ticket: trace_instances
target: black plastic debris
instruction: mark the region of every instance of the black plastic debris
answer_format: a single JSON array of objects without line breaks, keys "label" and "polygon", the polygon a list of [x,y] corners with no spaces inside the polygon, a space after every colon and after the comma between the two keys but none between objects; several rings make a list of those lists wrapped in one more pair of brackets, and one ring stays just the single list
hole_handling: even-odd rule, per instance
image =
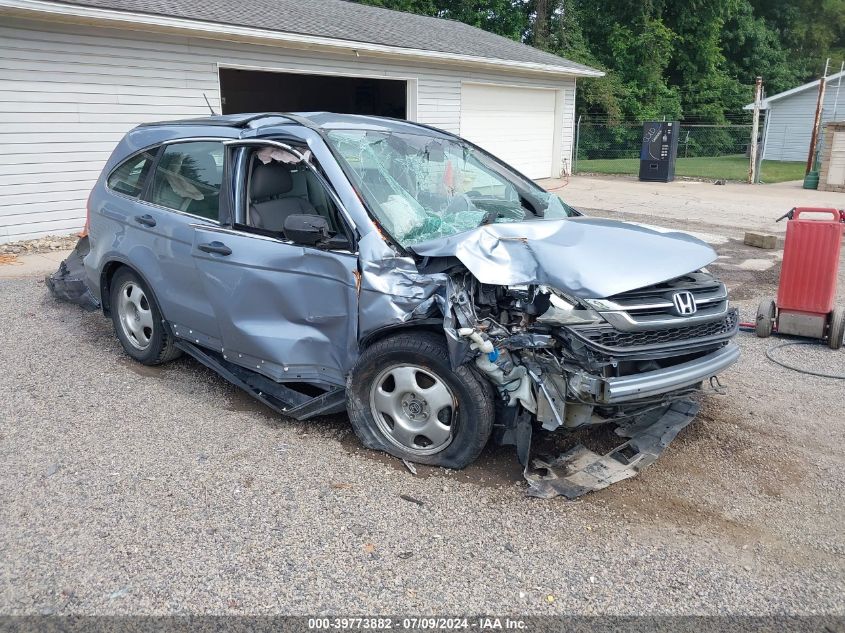
[{"label": "black plastic debris", "polygon": [[656,416],[643,416],[631,424],[617,428],[616,434],[630,439],[605,455],[599,455],[580,445],[552,460],[532,459],[533,470],[526,469],[524,476],[529,483],[528,496],[549,498],[561,495],[573,499],[590,492],[605,488],[616,482],[633,477],[656,460],[677,434],[693,420],[698,413],[699,405],[691,400],[681,400],[670,405]]},{"label": "black plastic debris", "polygon": [[86,236],[81,238],[69,256],[61,262],[58,270],[45,278],[45,283],[53,295],[60,300],[67,301],[81,306],[87,310],[92,311],[99,309],[100,303],[92,294],[87,284],[83,260],[90,250],[89,240]]},{"label": "black plastic debris", "polygon": [[409,495],[404,494],[400,494],[401,499],[420,506],[425,506],[424,502]]}]

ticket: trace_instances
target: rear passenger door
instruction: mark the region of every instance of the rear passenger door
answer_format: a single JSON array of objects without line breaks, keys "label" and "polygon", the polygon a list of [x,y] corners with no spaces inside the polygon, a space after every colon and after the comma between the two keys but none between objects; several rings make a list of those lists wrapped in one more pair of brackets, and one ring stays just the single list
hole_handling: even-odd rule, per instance
[{"label": "rear passenger door", "polygon": [[[202,139],[166,143],[155,150],[155,162],[149,167],[140,167],[150,171],[140,195],[131,199],[124,219],[126,226],[125,243],[120,249],[132,267],[137,270],[151,287],[165,317],[171,324],[188,334],[192,341],[214,348],[220,348],[220,334],[213,310],[198,275],[192,255],[195,226],[219,226],[219,213],[225,154],[222,141]],[[109,187],[117,193],[129,194],[138,168],[127,164],[123,174],[117,169],[109,180]],[[127,209],[125,200],[119,206]]]}]

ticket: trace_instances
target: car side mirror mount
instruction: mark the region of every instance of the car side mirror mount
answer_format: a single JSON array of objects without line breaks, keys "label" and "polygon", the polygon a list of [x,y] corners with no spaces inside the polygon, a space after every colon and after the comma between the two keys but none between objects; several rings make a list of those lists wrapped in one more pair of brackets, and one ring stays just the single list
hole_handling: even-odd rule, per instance
[{"label": "car side mirror mount", "polygon": [[319,215],[299,214],[288,215],[284,222],[283,231],[285,238],[297,244],[309,246],[315,246],[321,243],[328,241],[330,237],[330,228],[327,219]]},{"label": "car side mirror mount", "polygon": [[325,244],[325,248],[329,250],[351,250],[352,245],[347,236],[339,232],[338,234],[331,236]]}]

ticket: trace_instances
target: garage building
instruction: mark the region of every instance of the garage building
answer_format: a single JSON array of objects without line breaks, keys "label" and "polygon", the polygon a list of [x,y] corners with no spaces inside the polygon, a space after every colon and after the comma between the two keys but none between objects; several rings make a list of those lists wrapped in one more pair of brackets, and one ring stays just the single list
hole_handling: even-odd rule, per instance
[{"label": "garage building", "polygon": [[233,3],[225,0],[82,0],[71,3],[36,0],[0,0],[0,243],[81,229],[88,192],[115,144],[128,129],[144,121],[203,116],[210,112],[301,111],[324,110],[405,118],[465,136],[535,179],[568,173],[572,154],[576,77],[601,77],[601,72],[458,22],[409,14],[337,0],[241,0]]}]

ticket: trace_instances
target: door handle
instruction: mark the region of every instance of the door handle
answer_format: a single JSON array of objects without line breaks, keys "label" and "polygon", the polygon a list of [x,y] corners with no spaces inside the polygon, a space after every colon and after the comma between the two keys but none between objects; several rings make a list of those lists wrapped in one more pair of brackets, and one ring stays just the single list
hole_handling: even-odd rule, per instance
[{"label": "door handle", "polygon": [[145,215],[135,216],[134,219],[137,223],[150,227],[156,226],[156,220],[152,216],[148,214],[143,214]]},{"label": "door handle", "polygon": [[214,241],[210,243],[199,244],[198,249],[205,252],[217,254],[227,256],[233,253],[231,249],[221,242],[217,241]]}]

